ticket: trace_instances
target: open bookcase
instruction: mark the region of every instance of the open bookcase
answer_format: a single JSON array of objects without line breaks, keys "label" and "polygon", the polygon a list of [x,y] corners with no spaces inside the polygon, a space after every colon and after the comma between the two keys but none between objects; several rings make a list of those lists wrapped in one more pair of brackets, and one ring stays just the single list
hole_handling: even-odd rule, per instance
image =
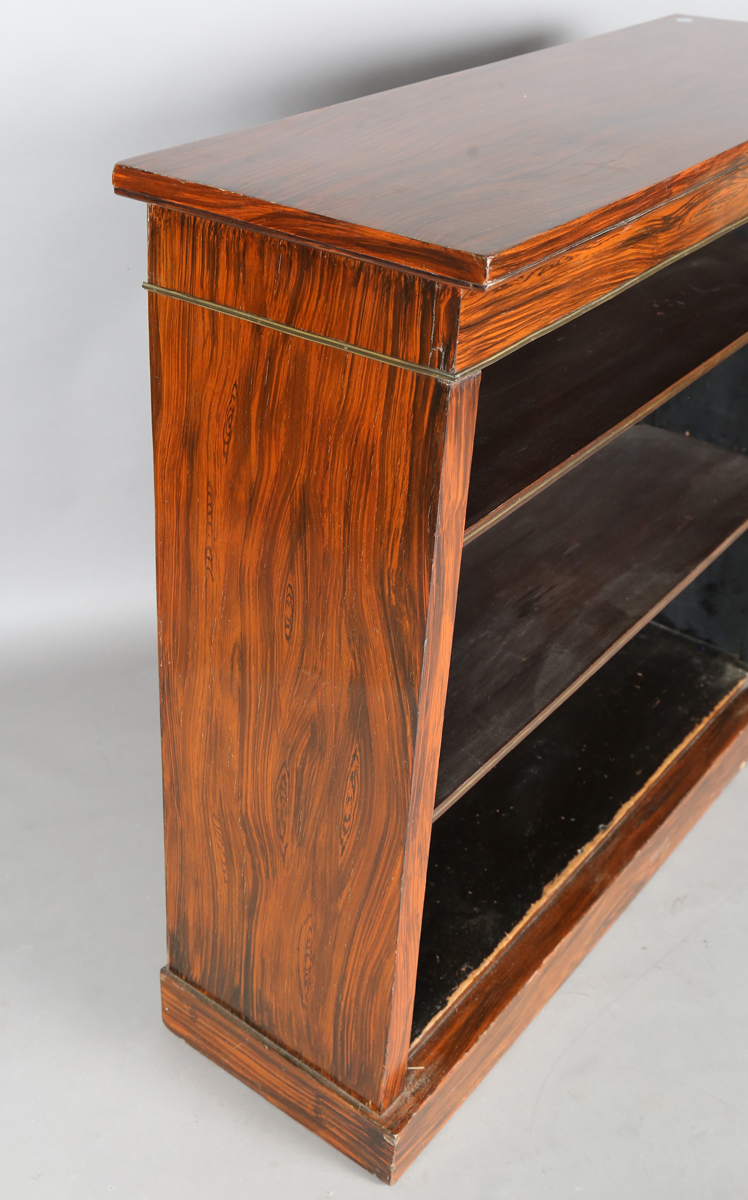
[{"label": "open bookcase", "polygon": [[116,190],[149,202],[149,300],[153,397],[169,962],[162,975],[163,1018],[175,1032],[385,1180],[395,1180],[552,994],[748,756],[748,126],[743,75],[748,25],[674,17],[117,165]]}]

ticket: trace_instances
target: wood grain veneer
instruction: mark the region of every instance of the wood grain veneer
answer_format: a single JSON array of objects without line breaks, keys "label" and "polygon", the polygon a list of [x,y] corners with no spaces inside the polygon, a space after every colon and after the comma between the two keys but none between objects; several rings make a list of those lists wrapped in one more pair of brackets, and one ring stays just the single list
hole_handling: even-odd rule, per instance
[{"label": "wood grain veneer", "polygon": [[[171,1028],[385,1179],[395,1178],[537,1010],[745,756],[748,707],[741,681],[650,777],[650,783],[477,972],[409,1050],[434,796],[448,804],[588,677],[748,524],[748,459],[656,428],[623,429],[744,342],[745,237],[736,227],[748,220],[748,24],[670,17],[662,21],[118,164],[115,189],[150,202],[149,283],[169,967],[163,973],[164,1017]],[[462,544],[479,392],[498,408],[480,427],[468,545]],[[586,353],[608,361],[580,371]]]},{"label": "wood grain veneer", "polygon": [[748,527],[748,458],[676,434],[640,425],[625,433],[466,547],[463,554],[436,797],[436,816],[459,797]]},{"label": "wood grain veneer", "polygon": [[168,970],[162,973],[163,1016],[168,1028],[386,1182],[395,1182],[584,957],[741,766],[748,754],[748,697],[744,688],[715,717],[638,799],[625,816],[518,935],[431,1028],[411,1051],[406,1085],[394,1103],[381,1115],[360,1104],[240,1019]]},{"label": "wood grain veneer", "polygon": [[129,159],[115,168],[114,183],[121,192],[250,224],[333,248],[482,286],[653,209],[748,161],[747,133],[748,102],[743,82],[748,31],[742,22],[670,18],[356,100],[255,128]]},{"label": "wood grain veneer", "polygon": [[472,369],[564,322],[574,315],[606,299],[667,262],[748,219],[748,168],[742,167],[651,210],[641,218],[617,225],[596,237],[571,246],[568,250],[517,272],[489,290],[472,289],[464,293],[460,313],[460,330],[456,366],[458,371]]},{"label": "wood grain veneer", "polygon": [[459,290],[440,281],[410,274],[244,229],[153,205],[150,210],[148,282],[152,284],[279,322],[284,325],[445,372],[454,372],[459,310]]},{"label": "wood grain veneer", "polygon": [[453,387],[157,296],[150,296],[170,967],[362,1098],[379,1106],[399,1089],[405,1071],[433,790],[442,718],[477,389],[475,382]]}]

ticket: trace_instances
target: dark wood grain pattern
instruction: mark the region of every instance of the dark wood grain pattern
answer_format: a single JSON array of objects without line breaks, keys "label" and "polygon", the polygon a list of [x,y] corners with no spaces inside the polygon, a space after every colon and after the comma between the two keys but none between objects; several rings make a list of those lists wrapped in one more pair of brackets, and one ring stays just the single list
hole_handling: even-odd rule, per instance
[{"label": "dark wood grain pattern", "polygon": [[256,128],[130,159],[115,168],[114,185],[124,193],[240,221],[336,248],[480,285],[540,260],[675,197],[747,160],[748,106],[744,84],[748,31],[742,23],[697,19],[685,22],[670,18],[296,116]]},{"label": "dark wood grain pattern", "polygon": [[748,755],[748,697],[743,689],[642,795],[610,833],[503,952],[411,1050],[406,1085],[394,1103],[382,1114],[374,1113],[265,1038],[245,1022],[167,970],[162,973],[163,1015],[168,1028],[386,1182],[397,1180],[615,920],[742,765]]},{"label": "dark wood grain pattern", "polygon": [[[748,754],[748,703],[743,670],[691,645],[667,681],[663,653],[638,650],[684,642],[652,628],[590,685],[593,699],[611,678],[619,715],[578,698],[553,720],[546,719],[748,527],[748,456],[677,432],[632,425],[746,341],[748,182],[748,23],[673,18],[132,160],[115,167],[116,190],[150,202],[149,284],[169,965],[163,975],[164,1019],[173,1030],[382,1178],[395,1179],[579,961]],[[452,932],[444,970],[416,1013],[417,1043],[410,1045],[432,821],[545,720],[544,728],[514,756],[515,767],[561,730],[566,752],[548,769],[558,790],[542,818],[544,842],[508,850],[518,871],[542,865],[530,883],[490,859],[505,885],[499,916],[486,923],[489,946]],[[493,828],[511,799],[511,760],[466,803],[490,796]],[[459,855],[468,808],[437,829],[431,882],[447,848]],[[579,725],[594,743],[585,793],[570,763]],[[422,981],[440,950],[431,907],[423,930]],[[558,830],[572,790],[584,844]],[[652,711],[637,708],[645,674]],[[601,784],[608,767],[619,775],[613,791]],[[468,541],[464,529],[473,455]]]},{"label": "dark wood grain pattern", "polygon": [[150,296],[166,821],[169,960],[171,968],[364,1100],[381,1107],[399,1088],[405,1071],[430,823],[464,515],[477,389],[476,381],[454,387],[159,296]]},{"label": "dark wood grain pattern", "polygon": [[748,526],[748,461],[745,457],[665,431],[637,425],[466,547],[463,554],[437,789],[437,816],[544,718]]},{"label": "dark wood grain pattern", "polygon": [[562,253],[520,271],[487,290],[471,289],[466,291],[461,304],[459,343],[456,364],[458,371],[472,369],[504,351],[538,335],[613,294],[670,259],[748,219],[748,168],[743,167],[661,205],[637,220],[617,225],[596,237],[570,247]]},{"label": "dark wood grain pattern", "polygon": [[412,1032],[415,1039],[520,923],[525,920],[579,854],[588,852],[627,804],[647,786],[655,774],[698,733],[704,723],[748,678],[748,671],[716,649],[650,623],[435,824],[430,850]]},{"label": "dark wood grain pattern", "polygon": [[454,371],[460,296],[458,289],[437,281],[236,227],[152,205],[149,241],[149,283],[164,287],[398,359],[447,372]]},{"label": "dark wood grain pattern", "polygon": [[[485,369],[482,374],[466,521],[466,542],[629,426],[737,350],[748,340],[748,226],[744,226],[683,258],[610,301]],[[703,424],[714,410],[714,422],[736,424],[738,408],[733,404],[730,417],[711,402],[698,404]],[[692,402],[677,431],[685,432],[695,421]],[[744,418],[740,446],[732,438],[731,449],[748,444],[748,425]],[[655,424],[667,419],[659,413],[649,419]]]},{"label": "dark wood grain pattern", "polygon": [[167,1027],[202,1053],[364,1167],[386,1181],[390,1181],[395,1141],[377,1114],[264,1036],[243,1020],[165,967],[161,974],[162,1014]]}]

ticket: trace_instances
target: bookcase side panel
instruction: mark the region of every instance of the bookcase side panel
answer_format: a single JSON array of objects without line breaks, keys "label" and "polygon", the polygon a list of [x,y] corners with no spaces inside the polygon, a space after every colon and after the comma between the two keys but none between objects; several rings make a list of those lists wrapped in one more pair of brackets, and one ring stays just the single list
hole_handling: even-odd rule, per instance
[{"label": "bookcase side panel", "polygon": [[[150,295],[169,956],[171,969],[360,1098],[380,1107],[386,1080],[404,1072],[408,1033],[389,1029],[407,1016],[392,1004],[399,932],[414,919],[400,910],[413,900],[402,884],[406,843],[412,834],[413,783],[427,624],[450,391],[439,381],[162,296]],[[402,1066],[387,1050],[402,1041]]]},{"label": "bookcase side panel", "polygon": [[452,644],[466,506],[479,390],[480,376],[476,375],[450,388],[436,536],[426,632],[426,646],[420,696],[418,728],[414,754],[410,815],[403,868],[402,900],[393,1001],[393,1018],[389,1023],[389,1040],[385,1070],[385,1105],[395,1099],[404,1083],[411,1029],[427,865]]}]

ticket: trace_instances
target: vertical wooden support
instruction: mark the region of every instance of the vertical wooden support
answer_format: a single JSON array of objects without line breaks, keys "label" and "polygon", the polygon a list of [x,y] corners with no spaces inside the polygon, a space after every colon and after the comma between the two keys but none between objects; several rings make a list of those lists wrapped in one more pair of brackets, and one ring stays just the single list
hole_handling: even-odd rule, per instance
[{"label": "vertical wooden support", "polygon": [[[254,1025],[262,1033],[376,1109],[384,1108],[402,1088],[406,1066],[424,885],[477,398],[477,377],[457,385],[160,295],[150,295],[169,962],[171,970]],[[219,275],[221,227],[177,214],[154,211],[151,232],[151,263],[169,264],[169,238],[183,239],[173,262],[184,262],[184,238],[190,236],[204,284]],[[417,333],[429,324],[403,303],[394,316]],[[261,236],[230,229],[246,238],[245,271]],[[386,291],[387,317],[392,319],[393,291]]]}]

